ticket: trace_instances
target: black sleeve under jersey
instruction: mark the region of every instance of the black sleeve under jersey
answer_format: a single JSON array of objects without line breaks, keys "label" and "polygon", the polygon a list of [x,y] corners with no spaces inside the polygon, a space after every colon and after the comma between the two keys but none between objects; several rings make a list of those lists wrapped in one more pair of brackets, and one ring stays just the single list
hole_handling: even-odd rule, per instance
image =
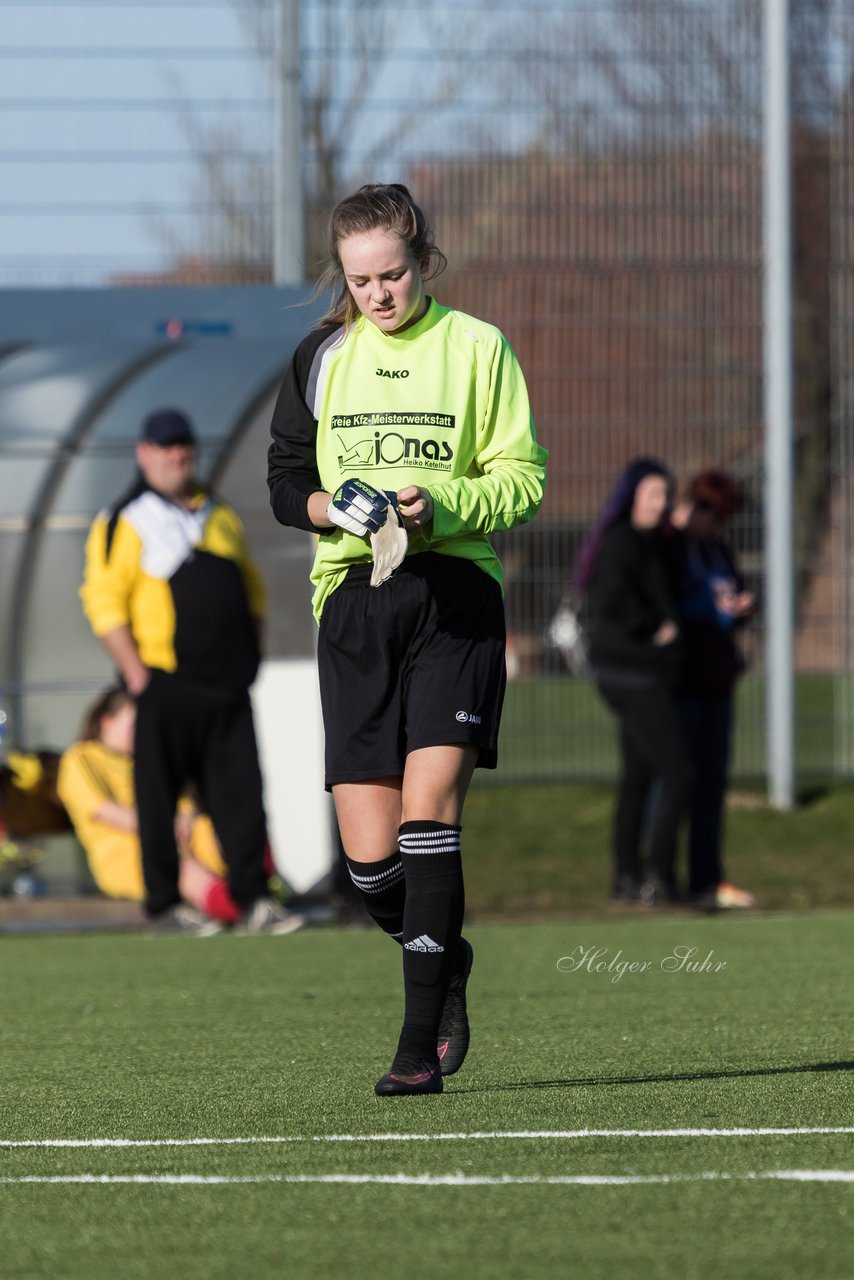
[{"label": "black sleeve under jersey", "polygon": [[272,441],[268,451],[268,469],[267,476],[272,510],[277,520],[284,525],[317,532],[329,532],[315,528],[307,515],[307,498],[313,493],[323,489],[318,472],[316,454],[317,423],[307,402],[306,394],[313,362],[321,345],[329,338],[330,331],[323,329],[312,333],[297,347],[280,389],[271,424]]}]

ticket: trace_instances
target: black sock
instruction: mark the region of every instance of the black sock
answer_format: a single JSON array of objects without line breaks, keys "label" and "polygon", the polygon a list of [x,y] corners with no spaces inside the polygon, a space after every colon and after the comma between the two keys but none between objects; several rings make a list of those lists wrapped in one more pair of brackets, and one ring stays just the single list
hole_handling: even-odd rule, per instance
[{"label": "black sock", "polygon": [[460,827],[432,821],[404,822],[399,829],[401,859],[406,879],[406,893],[403,926],[404,947],[403,966],[405,1000],[404,1023],[400,1045],[421,1055],[435,1058],[438,1026],[454,963],[464,915],[464,889],[460,845]]},{"label": "black sock", "polygon": [[392,855],[377,862],[358,862],[346,855],[347,866],[353,883],[360,892],[363,904],[368,913],[384,932],[401,944],[403,940],[404,903],[406,896],[406,884],[400,853],[396,850]]}]

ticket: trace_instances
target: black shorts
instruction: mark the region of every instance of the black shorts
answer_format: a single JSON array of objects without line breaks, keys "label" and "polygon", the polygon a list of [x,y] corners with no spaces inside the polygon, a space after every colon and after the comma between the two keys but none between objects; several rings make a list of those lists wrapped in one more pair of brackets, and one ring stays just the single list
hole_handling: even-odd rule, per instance
[{"label": "black shorts", "polygon": [[318,661],[326,746],[326,789],[339,783],[402,775],[409,751],[443,744],[471,744],[479,747],[478,767],[496,768],[497,740],[506,681],[504,608],[500,585],[469,560],[428,552],[407,558],[397,572],[379,588],[370,587],[371,565],[354,566],[325,603],[320,623]]}]

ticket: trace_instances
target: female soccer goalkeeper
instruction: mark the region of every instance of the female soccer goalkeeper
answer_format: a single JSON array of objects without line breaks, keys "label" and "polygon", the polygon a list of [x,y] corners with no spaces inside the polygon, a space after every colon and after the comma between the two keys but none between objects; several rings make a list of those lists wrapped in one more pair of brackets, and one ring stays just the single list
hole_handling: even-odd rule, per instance
[{"label": "female soccer goalkeeper", "polygon": [[332,792],[349,871],[371,917],[403,947],[404,1021],[392,1067],[374,1086],[378,1095],[440,1093],[444,1077],[460,1068],[470,1042],[465,993],[473,950],[461,934],[465,906],[460,841],[463,803],[475,767],[495,768],[505,674],[502,569],[487,536],[531,519],[543,501],[545,452],[536,441],[524,379],[511,348],[498,329],[434,301],[424,285],[446,265],[425,217],[404,186],[371,184],[340,202],[331,214],[327,281],[333,302],[318,328],[299,345],[281,389],[273,418],[268,477],[273,511],[280,523],[316,532],[320,536],[312,574],[315,616],[319,622],[318,663],[326,742],[326,785]]}]

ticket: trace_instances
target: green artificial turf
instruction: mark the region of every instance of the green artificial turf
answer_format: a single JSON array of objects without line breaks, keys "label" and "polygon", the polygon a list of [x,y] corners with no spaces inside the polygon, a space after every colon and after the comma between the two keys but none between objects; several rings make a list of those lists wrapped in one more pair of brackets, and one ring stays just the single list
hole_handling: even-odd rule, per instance
[{"label": "green artificial turf", "polygon": [[[0,1146],[0,1269],[5,1280],[183,1277],[422,1277],[457,1272],[475,1279],[582,1275],[587,1279],[851,1277],[854,1182],[787,1182],[748,1177],[776,1170],[853,1170],[852,1135],[498,1137],[507,1132],[844,1126],[851,1124],[850,946],[854,916],[841,913],[760,918],[636,917],[529,925],[476,925],[469,931],[477,953],[469,995],[474,1033],[470,1057],[439,1098],[377,1099],[371,1085],[387,1067],[399,1024],[399,949],[372,930],[315,929],[284,938],[165,939],[137,935],[0,939],[2,1086],[0,1140],[26,1142],[65,1139],[290,1138],[283,1143],[124,1147]],[[524,1185],[414,1185],[265,1181],[198,1185],[23,1183],[25,1177],[171,1175],[265,1179],[313,1176],[448,1175],[534,1178]],[[541,1179],[581,1175],[670,1176],[729,1174],[730,1178],[623,1185],[555,1185]],[[384,1142],[311,1140],[372,1135],[402,1135]],[[685,948],[697,969],[678,964]]]}]

